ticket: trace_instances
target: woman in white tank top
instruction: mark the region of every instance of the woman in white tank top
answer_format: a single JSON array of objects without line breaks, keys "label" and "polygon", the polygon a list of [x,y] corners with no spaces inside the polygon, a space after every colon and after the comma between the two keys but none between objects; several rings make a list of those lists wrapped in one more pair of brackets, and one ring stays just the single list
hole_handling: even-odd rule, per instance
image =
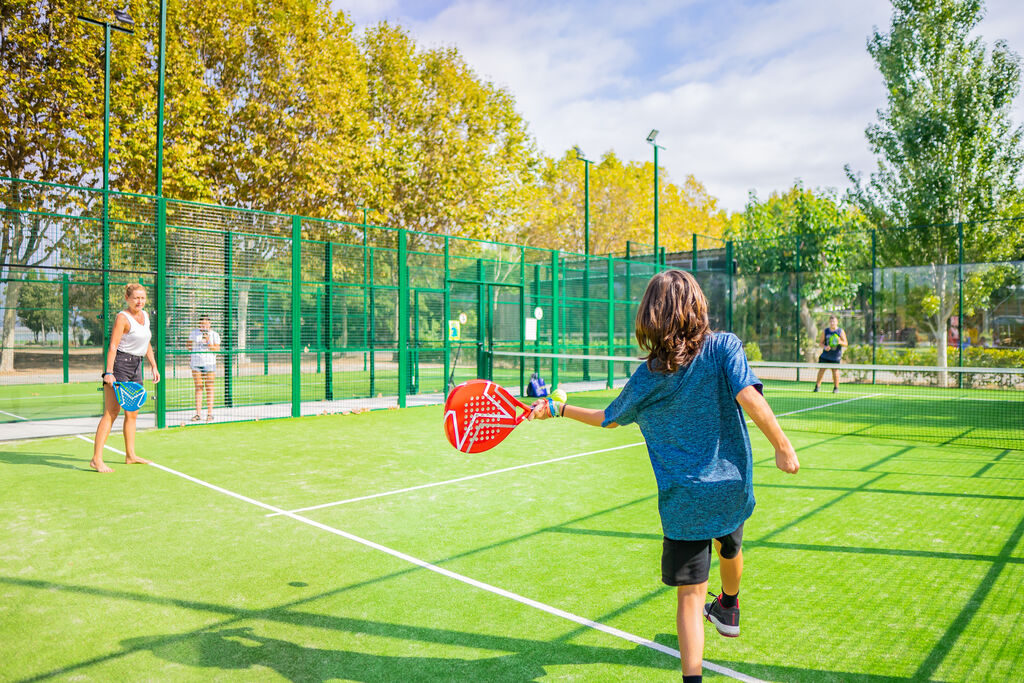
[{"label": "woman in white tank top", "polygon": [[[144,309],[147,299],[146,289],[141,284],[129,284],[125,292],[126,309],[117,314],[112,329],[105,370],[102,374],[104,390],[104,412],[97,428],[91,467],[102,474],[114,471],[103,462],[103,448],[120,409],[113,390],[113,381],[142,381],[141,363],[144,356],[148,360],[154,383],[161,381],[151,343],[152,334],[148,315]],[[137,411],[125,411],[123,429],[126,457],[125,464],[149,464],[148,460],[138,457],[135,452],[135,439]]]}]

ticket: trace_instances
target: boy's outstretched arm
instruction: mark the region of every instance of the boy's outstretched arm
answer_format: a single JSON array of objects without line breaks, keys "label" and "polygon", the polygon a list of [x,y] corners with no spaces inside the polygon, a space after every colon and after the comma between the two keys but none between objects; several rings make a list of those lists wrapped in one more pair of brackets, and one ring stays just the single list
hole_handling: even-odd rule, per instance
[{"label": "boy's outstretched arm", "polygon": [[799,461],[792,445],[780,427],[774,414],[767,402],[755,386],[747,386],[736,395],[736,400],[774,447],[776,454],[776,464],[779,469],[789,473],[796,473],[799,469]]},{"label": "boy's outstretched arm", "polygon": [[[555,402],[556,409],[561,411],[561,417],[567,417],[592,426],[601,427],[605,416],[604,410],[589,409]],[[540,399],[531,405],[532,410],[527,420],[553,418],[549,411],[547,399]],[[611,423],[606,427],[611,428],[618,427],[617,423]]]}]

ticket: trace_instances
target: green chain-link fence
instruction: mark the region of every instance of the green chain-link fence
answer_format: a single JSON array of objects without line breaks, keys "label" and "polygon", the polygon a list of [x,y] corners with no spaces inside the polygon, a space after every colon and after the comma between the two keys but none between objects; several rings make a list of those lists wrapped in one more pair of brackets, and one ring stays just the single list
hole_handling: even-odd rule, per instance
[{"label": "green chain-link fence", "polygon": [[[629,372],[624,364],[573,359],[493,357],[491,351],[626,356],[638,354],[633,332],[634,310],[652,273],[669,266],[693,272],[709,297],[713,328],[737,332],[755,360],[800,361],[814,357],[828,314],[836,314],[851,340],[847,358],[864,363],[1019,367],[1024,364],[1024,261],[992,240],[1018,224],[987,222],[909,229],[731,242],[693,235],[691,250],[655,255],[651,246],[630,243],[618,254],[591,256],[338,221],[330,221],[112,192],[51,184],[0,178],[2,343],[0,358],[0,424],[97,416],[103,407],[96,391],[112,318],[123,306],[123,285],[139,281],[148,287],[156,355],[164,380],[145,409],[158,426],[189,423],[197,410],[188,338],[205,315],[222,340],[217,356],[215,419],[260,419],[441,401],[450,382],[488,376],[521,390],[534,371],[553,384],[587,381],[609,386]],[[461,320],[458,337],[450,336],[451,322]]]}]

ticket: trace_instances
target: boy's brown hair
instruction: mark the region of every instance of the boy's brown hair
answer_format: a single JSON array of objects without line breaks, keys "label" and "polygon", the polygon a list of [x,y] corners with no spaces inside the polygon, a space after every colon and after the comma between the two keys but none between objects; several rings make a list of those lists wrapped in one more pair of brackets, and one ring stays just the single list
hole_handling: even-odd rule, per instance
[{"label": "boy's brown hair", "polygon": [[668,270],[654,276],[649,283],[638,308],[635,323],[635,334],[641,349],[647,352],[646,361],[651,372],[672,373],[690,364],[700,351],[710,332],[707,301],[698,283],[691,274],[678,270]]}]

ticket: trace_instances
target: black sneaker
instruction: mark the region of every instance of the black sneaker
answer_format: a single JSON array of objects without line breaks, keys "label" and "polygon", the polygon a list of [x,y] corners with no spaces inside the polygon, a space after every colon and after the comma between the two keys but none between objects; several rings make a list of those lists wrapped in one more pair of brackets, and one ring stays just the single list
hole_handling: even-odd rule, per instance
[{"label": "black sneaker", "polygon": [[740,633],[739,621],[740,617],[740,611],[738,601],[734,607],[730,608],[724,607],[721,602],[721,594],[711,602],[706,604],[704,608],[704,615],[716,628],[721,635],[728,637],[738,637]]},{"label": "black sneaker", "polygon": [[812,391],[816,393],[817,392],[818,392],[820,387],[816,385]]},{"label": "black sneaker", "polygon": [[839,390],[838,387],[834,387],[833,389],[833,393],[838,393]]}]

